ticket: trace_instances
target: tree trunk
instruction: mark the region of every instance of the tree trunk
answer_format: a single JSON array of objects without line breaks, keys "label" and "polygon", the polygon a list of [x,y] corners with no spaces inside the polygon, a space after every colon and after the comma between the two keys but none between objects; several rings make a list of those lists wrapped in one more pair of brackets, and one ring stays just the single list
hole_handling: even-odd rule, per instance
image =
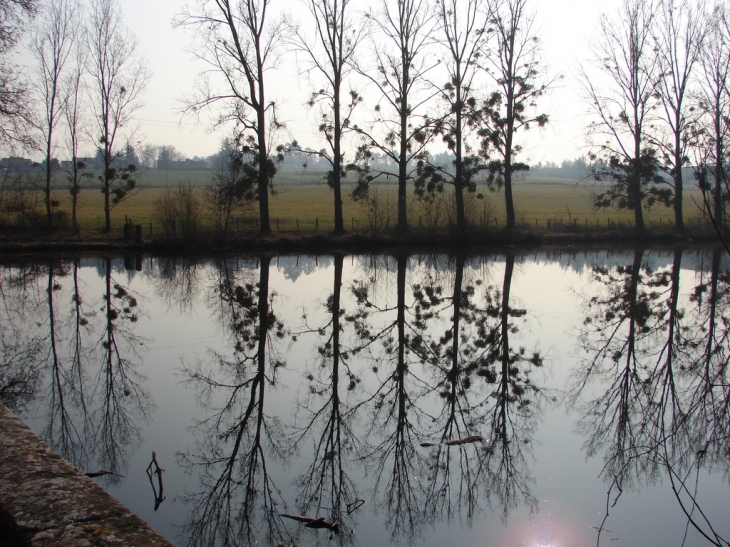
[{"label": "tree trunk", "polygon": [[[681,147],[680,135],[678,131],[675,134],[675,148],[674,152],[675,172],[675,190],[674,201],[675,223],[675,228],[678,230],[684,230],[683,213],[683,178],[682,173],[683,157]],[[675,122],[677,127],[679,127],[680,121],[678,118]]]},{"label": "tree trunk", "polygon": [[714,192],[714,210],[715,224],[719,227],[725,227],[726,224],[723,212],[722,199],[723,190],[722,187],[724,177],[722,164],[724,155],[723,152],[724,145],[722,135],[721,119],[719,115],[720,111],[719,99],[716,104],[715,127],[715,160],[714,177],[715,181]]},{"label": "tree trunk", "polygon": [[104,196],[105,232],[110,234],[111,230],[111,220],[110,187],[111,183],[110,179],[111,161],[112,163],[111,155],[111,151],[105,149],[104,158],[103,190]]},{"label": "tree trunk", "polygon": [[[629,199],[634,209],[635,217],[635,229],[642,232],[645,228],[643,216],[642,200],[641,164],[641,133],[640,128],[635,128],[635,139],[634,143],[635,147],[628,184]],[[638,114],[635,108],[634,119],[638,119]]]},{"label": "tree trunk", "polygon": [[407,190],[407,173],[408,151],[407,145],[408,135],[408,91],[410,83],[409,70],[409,62],[405,54],[405,51],[401,50],[401,64],[403,77],[402,82],[402,90],[400,108],[400,139],[398,185],[397,210],[398,217],[397,224],[397,232],[406,232],[408,229],[407,212],[406,208],[407,204],[406,198]]},{"label": "tree trunk", "polygon": [[516,228],[516,218],[514,209],[512,181],[512,127],[513,125],[511,113],[508,113],[508,131],[505,146],[505,164],[504,168],[505,172],[504,179],[505,186],[504,188],[505,194],[506,220],[507,228],[510,230]]},{"label": "tree trunk", "polygon": [[45,196],[47,220],[47,226],[49,230],[53,228],[52,211],[52,200],[51,196],[52,184],[52,170],[51,165],[52,143],[52,131],[49,125],[49,131],[46,143],[46,177]]},{"label": "tree trunk", "polygon": [[335,77],[333,113],[334,115],[334,127],[333,160],[332,164],[333,170],[333,175],[332,180],[333,186],[334,208],[334,232],[340,234],[345,232],[342,208],[341,181],[341,155],[341,115],[340,111],[341,103],[341,83],[339,75]]},{"label": "tree trunk", "polygon": [[270,223],[268,198],[269,194],[268,156],[266,143],[265,126],[265,117],[263,103],[263,97],[261,97],[262,101],[259,105],[260,109],[258,115],[258,132],[257,130],[259,160],[258,187],[260,225],[259,234],[264,235],[271,233]]},{"label": "tree trunk", "polygon": [[464,231],[466,227],[465,210],[463,192],[463,169],[462,146],[463,117],[462,94],[462,82],[460,81],[461,75],[457,69],[456,104],[456,127],[455,174],[455,180],[454,178],[456,209],[456,227],[458,231]]}]

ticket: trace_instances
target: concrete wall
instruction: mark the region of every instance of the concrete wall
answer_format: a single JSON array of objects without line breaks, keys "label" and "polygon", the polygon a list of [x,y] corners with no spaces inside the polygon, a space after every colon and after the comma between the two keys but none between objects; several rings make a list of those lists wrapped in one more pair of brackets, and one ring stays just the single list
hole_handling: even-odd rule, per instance
[{"label": "concrete wall", "polygon": [[0,547],[31,546],[52,546],[77,547],[114,545],[119,546],[171,546],[169,542],[150,529],[148,525],[109,495],[98,485],[62,458],[51,451],[49,446],[4,406],[0,403]]}]

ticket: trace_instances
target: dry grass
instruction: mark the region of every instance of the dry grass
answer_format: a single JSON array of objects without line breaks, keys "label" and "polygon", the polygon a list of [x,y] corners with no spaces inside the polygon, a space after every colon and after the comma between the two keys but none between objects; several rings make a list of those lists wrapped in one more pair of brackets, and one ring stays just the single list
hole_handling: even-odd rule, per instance
[{"label": "dry grass", "polygon": [[[597,190],[595,183],[578,184],[574,181],[555,179],[545,180],[530,179],[513,187],[518,224],[542,228],[550,226],[571,224],[595,226],[624,225],[633,222],[633,213],[629,211],[597,211],[593,209],[591,197]],[[275,182],[276,194],[270,197],[270,216],[273,231],[330,231],[333,227],[333,193],[324,182],[311,183],[322,180],[323,173],[314,171],[290,170],[281,172]],[[135,223],[157,230],[154,212],[154,202],[166,185],[175,185],[180,182],[201,187],[207,182],[208,173],[192,171],[186,172],[162,172],[143,173],[140,182],[141,191],[113,209],[112,215],[114,227],[121,227],[127,216]],[[504,226],[504,193],[478,188],[484,195],[484,200],[471,200],[470,211],[471,222],[478,226]],[[95,230],[103,226],[103,196],[98,190],[86,189],[81,195],[78,213],[83,231]],[[372,220],[363,206],[352,201],[349,196],[354,184],[348,182],[343,189],[345,227],[359,229],[367,228]],[[392,226],[395,221],[395,184],[377,186],[380,209],[379,227]],[[702,215],[697,203],[702,203],[699,190],[693,189],[685,193],[685,220],[690,225]],[[410,207],[409,222],[415,227],[428,225],[428,216],[436,209],[427,210],[412,200],[412,190],[409,190]],[[658,207],[644,215],[648,226],[673,224],[673,210],[663,207]],[[235,220],[238,230],[255,230],[258,213],[256,204],[251,204],[247,212]],[[445,195],[441,204],[439,225],[446,226],[452,214],[449,195]],[[59,191],[57,195],[61,202],[61,209],[70,212],[70,201],[66,192]]]}]

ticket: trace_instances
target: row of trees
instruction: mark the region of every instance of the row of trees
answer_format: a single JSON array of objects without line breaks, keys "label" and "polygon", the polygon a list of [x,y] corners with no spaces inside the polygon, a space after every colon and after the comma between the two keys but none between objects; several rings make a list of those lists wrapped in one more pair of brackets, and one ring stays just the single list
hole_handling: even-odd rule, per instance
[{"label": "row of trees", "polygon": [[[411,183],[417,196],[428,202],[449,186],[453,189],[456,229],[466,228],[465,193],[476,193],[476,177],[483,176],[491,190],[504,189],[507,227],[516,226],[512,178],[530,167],[520,159],[519,133],[548,123],[548,115],[539,113],[537,102],[555,80],[547,74],[527,0],[441,0],[430,6],[423,0],[381,0],[361,16],[352,0],[302,0],[310,18],[300,23],[287,17],[273,20],[270,0],[223,0],[201,3],[177,16],[176,25],[196,28],[194,51],[209,70],[186,100],[188,114],[214,113],[214,125],[233,124],[236,129],[235,145],[247,167],[240,170],[237,195],[258,201],[261,233],[271,232],[268,198],[277,164],[287,151],[328,163],[327,182],[333,191],[335,232],[344,232],[342,182],[349,170],[358,176],[355,200],[370,200],[370,183],[386,176],[398,180],[398,231],[408,230],[407,191]],[[587,128],[594,177],[612,181],[611,187],[596,197],[595,206],[634,210],[636,228],[644,228],[643,211],[658,204],[674,207],[677,228],[683,228],[683,167],[693,164],[708,201],[714,202],[713,218],[720,219],[726,187],[729,52],[730,28],[723,3],[710,9],[700,0],[694,6],[672,0],[624,0],[616,17],[602,16],[594,48],[595,66],[583,66],[581,82],[594,119]],[[35,113],[17,96],[16,111],[6,107],[0,122],[3,139],[42,149],[46,159],[45,205],[49,227],[53,224],[52,160],[62,129],[73,160],[70,175],[73,211],[84,177],[91,179],[77,153],[84,138],[93,143],[105,166],[99,178],[104,195],[106,229],[111,227],[110,210],[135,188],[134,168],[119,161],[131,152],[125,138],[150,73],[136,55],[136,40],[123,26],[117,0],[94,0],[85,20],[74,0],[52,2],[39,14],[31,35],[36,66],[32,86],[42,107]],[[268,100],[267,72],[293,51],[314,87],[308,103],[319,114],[318,129],[326,145],[321,150],[303,149],[294,141],[287,146],[275,144],[280,128],[274,101]],[[40,0],[13,2],[1,55],[17,44],[23,15],[36,15]],[[23,91],[17,68],[3,62],[2,73],[13,78],[4,87]],[[441,141],[449,151],[451,161],[439,161],[427,150]],[[357,89],[365,81],[372,91],[373,109],[363,114],[365,99]],[[360,143],[355,154],[347,158],[346,137]],[[159,149],[157,161],[173,161],[173,150]],[[388,161],[371,162],[375,155]]]},{"label": "row of trees", "polygon": [[122,163],[129,154],[128,138],[134,112],[141,106],[140,98],[149,78],[149,71],[137,54],[137,40],[123,24],[121,11],[117,0],[92,0],[87,11],[75,0],[56,0],[43,4],[38,0],[21,0],[2,3],[4,27],[0,33],[4,39],[0,54],[5,55],[17,44],[25,29],[29,17],[35,18],[29,29],[30,51],[34,60],[29,79],[23,79],[19,67],[4,59],[0,65],[0,135],[4,145],[19,145],[42,153],[45,167],[44,199],[48,226],[53,227],[53,209],[58,203],[53,197],[54,158],[60,145],[65,147],[71,159],[67,173],[72,203],[72,217],[74,228],[77,198],[85,181],[93,177],[79,152],[84,144],[93,144],[103,164],[99,180],[104,197],[105,227],[111,229],[110,211],[135,188],[134,165]]},{"label": "row of trees", "polygon": [[[466,228],[464,192],[476,192],[476,176],[483,174],[491,190],[503,188],[508,228],[517,225],[512,186],[514,174],[530,169],[520,158],[519,132],[548,124],[548,115],[538,113],[537,101],[556,80],[547,74],[527,0],[440,0],[430,7],[422,0],[382,0],[358,19],[351,0],[304,0],[310,18],[301,24],[285,19],[274,24],[265,23],[272,0],[221,1],[181,15],[177,23],[199,28],[198,56],[224,76],[225,86],[216,89],[208,80],[188,101],[189,113],[218,106],[216,123],[234,121],[240,130],[254,173],[248,184],[255,184],[263,233],[270,232],[267,195],[274,172],[270,152],[278,124],[274,102],[265,100],[265,71],[276,64],[282,51],[295,51],[316,90],[308,102],[319,114],[319,130],[328,146],[318,151],[291,146],[291,150],[325,159],[331,166],[326,180],[333,190],[335,231],[343,231],[341,183],[349,170],[359,175],[353,199],[369,199],[369,184],[382,176],[398,180],[398,230],[407,230],[406,201],[409,182],[418,196],[427,199],[451,185],[454,193],[456,229]],[[670,0],[625,0],[616,16],[603,15],[593,51],[594,65],[581,68],[581,83],[593,118],[587,130],[591,151],[593,177],[613,183],[595,199],[595,206],[634,210],[636,228],[644,229],[643,210],[658,204],[674,207],[677,228],[683,228],[684,167],[695,165],[703,191],[713,184],[714,218],[721,217],[726,182],[728,99],[727,78],[730,30],[723,3],[709,10],[702,0],[694,5]],[[353,115],[364,99],[355,88],[363,80],[374,90],[375,104],[359,125]],[[437,162],[427,149],[441,139],[450,152],[450,162]],[[355,156],[346,162],[343,139],[348,133],[361,143]],[[390,165],[370,164],[375,153],[389,160]]]},{"label": "row of trees", "polygon": [[[398,230],[407,230],[406,201],[408,183],[413,183],[419,196],[433,196],[447,185],[454,187],[457,229],[466,228],[464,192],[476,192],[475,175],[486,172],[491,188],[505,188],[508,226],[516,225],[511,187],[513,174],[528,168],[514,158],[521,150],[514,138],[518,132],[549,121],[545,114],[534,114],[536,100],[544,93],[550,80],[544,78],[539,46],[526,0],[442,0],[431,6],[423,0],[381,0],[360,19],[351,0],[305,0],[310,18],[301,23],[286,19],[270,24],[271,0],[221,0],[181,14],[176,23],[198,29],[195,53],[223,77],[224,85],[217,89],[207,78],[188,100],[188,112],[196,115],[206,108],[216,108],[215,124],[234,121],[240,131],[240,142],[251,166],[250,177],[240,182],[255,187],[262,233],[269,232],[268,194],[275,171],[271,153],[278,124],[275,104],[266,99],[266,72],[278,63],[281,51],[296,51],[315,87],[308,104],[319,113],[319,130],[327,146],[319,151],[303,150],[294,141],[289,150],[328,161],[330,167],[326,182],[333,188],[335,232],[343,232],[342,182],[348,170],[358,173],[358,187],[353,193],[354,199],[367,199],[371,181],[390,175],[398,180]],[[355,89],[355,77],[366,80],[376,91],[376,102],[370,121],[357,125],[352,117],[364,99]],[[441,138],[453,155],[452,166],[433,162],[426,147]],[[356,155],[347,162],[343,137],[350,132],[361,141]],[[377,152],[387,157],[393,165],[373,167],[368,160]],[[484,87],[490,80],[493,90],[485,95]]]},{"label": "row of trees", "polygon": [[599,38],[594,48],[595,66],[582,72],[585,91],[595,117],[587,130],[593,148],[594,176],[612,181],[610,189],[597,197],[596,206],[612,206],[634,210],[636,228],[644,229],[643,210],[659,203],[674,207],[676,228],[683,229],[683,168],[694,165],[707,204],[714,202],[711,213],[716,222],[724,217],[723,204],[727,194],[728,122],[730,94],[726,83],[730,65],[730,27],[724,2],[709,9],[702,0],[693,4],[671,0],[625,0],[616,18],[601,17]]}]

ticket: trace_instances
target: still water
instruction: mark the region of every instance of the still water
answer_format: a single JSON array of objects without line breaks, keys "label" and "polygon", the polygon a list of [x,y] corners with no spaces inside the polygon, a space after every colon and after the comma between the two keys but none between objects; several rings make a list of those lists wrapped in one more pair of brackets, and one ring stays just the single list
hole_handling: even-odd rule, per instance
[{"label": "still water", "polygon": [[0,398],[58,452],[84,472],[110,471],[94,480],[176,545],[424,545],[567,547],[590,545],[728,545],[730,494],[730,282],[727,256],[718,249],[637,250],[545,254],[233,257],[200,259],[134,257],[46,258],[0,265]]}]

